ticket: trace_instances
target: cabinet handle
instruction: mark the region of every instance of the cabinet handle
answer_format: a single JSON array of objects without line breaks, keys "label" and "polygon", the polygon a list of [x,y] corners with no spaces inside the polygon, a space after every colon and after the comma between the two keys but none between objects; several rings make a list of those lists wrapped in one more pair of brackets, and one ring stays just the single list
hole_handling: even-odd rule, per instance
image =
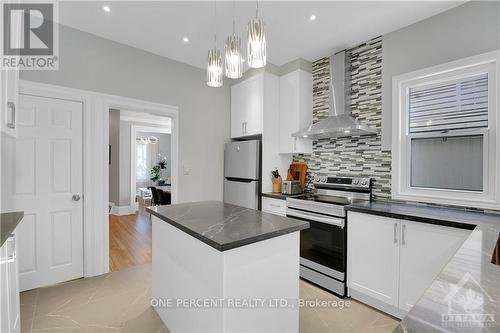
[{"label": "cabinet handle", "polygon": [[397,223],[394,223],[394,243],[397,243],[398,242],[397,235]]},{"label": "cabinet handle", "polygon": [[406,235],[405,237],[406,231],[406,226],[407,225],[403,224],[402,229],[402,245],[405,245],[406,243],[406,239],[405,241]]},{"label": "cabinet handle", "polygon": [[294,140],[294,153],[297,149],[297,137],[295,137]]},{"label": "cabinet handle", "polygon": [[270,204],[271,207],[280,208],[281,206],[277,204]]},{"label": "cabinet handle", "polygon": [[15,105],[13,102],[9,102],[7,103],[8,111],[10,111],[10,121],[6,124],[8,128],[15,129],[16,127],[16,110]]},{"label": "cabinet handle", "polygon": [[244,122],[244,133],[246,136],[247,132],[247,122]]}]

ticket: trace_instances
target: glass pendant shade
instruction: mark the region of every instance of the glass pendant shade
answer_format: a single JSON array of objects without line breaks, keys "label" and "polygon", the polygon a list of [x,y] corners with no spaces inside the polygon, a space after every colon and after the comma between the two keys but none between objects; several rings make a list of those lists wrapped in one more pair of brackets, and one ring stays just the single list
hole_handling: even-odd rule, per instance
[{"label": "glass pendant shade", "polygon": [[233,79],[237,79],[242,77],[242,64],[241,43],[241,39],[235,35],[231,35],[226,39],[225,48],[225,74],[227,78]]},{"label": "glass pendant shade", "polygon": [[207,85],[211,87],[221,87],[223,83],[222,79],[223,73],[221,51],[215,48],[211,48],[208,52],[207,76]]},{"label": "glass pendant shade", "polygon": [[252,68],[263,68],[266,64],[266,45],[265,26],[263,20],[258,18],[253,18],[248,24],[248,39],[247,50],[248,66]]}]

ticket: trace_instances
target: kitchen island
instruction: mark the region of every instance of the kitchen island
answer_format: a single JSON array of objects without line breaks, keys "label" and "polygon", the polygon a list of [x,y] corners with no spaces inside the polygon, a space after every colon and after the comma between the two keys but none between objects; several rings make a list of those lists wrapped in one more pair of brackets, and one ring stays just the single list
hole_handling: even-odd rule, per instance
[{"label": "kitchen island", "polygon": [[310,227],[307,222],[279,216],[216,201],[199,202],[147,208],[152,215],[152,304],[171,332],[298,332],[299,322],[299,231]]}]

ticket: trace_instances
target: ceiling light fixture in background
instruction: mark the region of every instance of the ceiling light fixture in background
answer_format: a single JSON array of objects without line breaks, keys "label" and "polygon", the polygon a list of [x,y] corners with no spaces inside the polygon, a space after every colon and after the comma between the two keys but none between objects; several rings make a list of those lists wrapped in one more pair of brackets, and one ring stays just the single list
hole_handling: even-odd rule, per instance
[{"label": "ceiling light fixture in background", "polygon": [[187,37],[183,37],[183,42],[188,43],[189,42],[189,38]]},{"label": "ceiling light fixture in background", "polygon": [[266,63],[266,42],[265,25],[263,20],[259,18],[259,3],[257,0],[256,14],[256,18],[250,20],[248,24],[248,35],[247,52],[247,56],[248,66],[252,68],[260,68],[265,67]]},{"label": "ceiling light fixture in background", "polygon": [[106,12],[110,12],[110,10],[111,10],[109,6],[105,5],[101,8]]},{"label": "ceiling light fixture in background", "polygon": [[308,18],[312,21],[316,20],[316,15],[313,14]]},{"label": "ceiling light fixture in background", "polygon": [[217,10],[216,1],[214,1],[214,20],[215,24],[214,43],[214,48],[209,49],[208,53],[207,74],[206,82],[209,87],[221,87],[223,84],[222,78],[223,74],[221,52],[217,48]]},{"label": "ceiling light fixture in background", "polygon": [[233,79],[237,79],[242,77],[242,65],[241,42],[241,38],[235,34],[235,1],[233,1],[233,31],[232,35],[228,36],[226,40],[225,47],[225,74],[227,78]]}]

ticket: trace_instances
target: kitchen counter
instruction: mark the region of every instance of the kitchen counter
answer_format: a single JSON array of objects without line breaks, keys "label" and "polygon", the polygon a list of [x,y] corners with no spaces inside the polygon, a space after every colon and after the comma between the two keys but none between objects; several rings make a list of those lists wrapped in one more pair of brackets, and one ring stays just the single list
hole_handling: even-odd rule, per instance
[{"label": "kitchen counter", "polygon": [[309,223],[299,220],[275,215],[216,201],[199,202],[173,205],[151,207],[146,210],[157,217],[220,251],[225,251],[271,238],[302,230],[309,227]]},{"label": "kitchen counter", "polygon": [[24,212],[11,212],[7,213],[0,213],[0,246],[2,246],[12,233],[15,229],[24,216]]},{"label": "kitchen counter", "polygon": [[262,197],[267,197],[276,199],[285,200],[290,197],[291,198],[298,196],[303,195],[303,193],[295,194],[292,195],[284,194],[277,192],[268,192],[266,193],[262,193]]},{"label": "kitchen counter", "polygon": [[[299,236],[300,230],[310,227],[307,222],[279,216],[216,201],[206,201],[148,208],[152,216],[152,303],[156,311],[171,332],[299,332]],[[250,302],[257,299],[261,302],[257,310],[251,306],[235,307],[235,302]],[[193,306],[183,306],[188,302],[201,300],[216,301],[216,304],[203,302]],[[275,300],[286,300],[287,304],[294,305],[276,308]],[[162,306],[154,301],[170,301],[173,306]]]},{"label": "kitchen counter", "polygon": [[500,234],[500,215],[466,211],[458,209],[441,208],[388,202],[373,202],[362,204],[355,204],[348,207],[348,211],[353,211],[421,222],[468,229],[472,230],[471,234],[458,250],[395,330],[395,332],[433,332],[437,331],[458,332],[497,332],[500,325],[500,266],[491,263],[493,253]]}]

